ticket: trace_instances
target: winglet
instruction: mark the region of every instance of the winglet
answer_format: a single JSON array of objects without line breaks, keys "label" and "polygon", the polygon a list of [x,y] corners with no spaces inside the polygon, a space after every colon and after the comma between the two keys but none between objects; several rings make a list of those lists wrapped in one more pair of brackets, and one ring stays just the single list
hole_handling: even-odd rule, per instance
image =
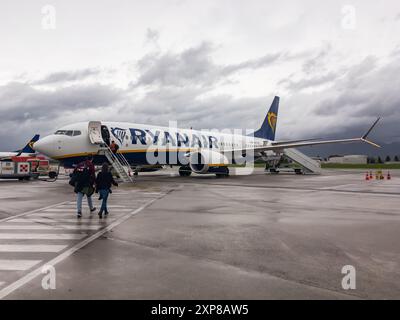
[{"label": "winglet", "polygon": [[367,139],[367,138],[370,133],[374,128],[379,121],[380,119],[380,117],[377,118],[377,119],[365,134],[361,137],[361,141],[368,143],[376,147],[380,148],[381,146]]}]

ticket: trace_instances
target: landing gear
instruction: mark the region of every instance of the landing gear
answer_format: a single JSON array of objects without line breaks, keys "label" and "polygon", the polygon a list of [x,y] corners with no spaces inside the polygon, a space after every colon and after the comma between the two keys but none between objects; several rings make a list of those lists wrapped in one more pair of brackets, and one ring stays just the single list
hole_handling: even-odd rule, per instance
[{"label": "landing gear", "polygon": [[229,168],[227,167],[222,167],[220,172],[216,173],[216,177],[219,178],[224,178],[229,176]]},{"label": "landing gear", "polygon": [[183,166],[179,168],[179,175],[183,177],[190,176],[192,172],[190,168],[191,167]]}]

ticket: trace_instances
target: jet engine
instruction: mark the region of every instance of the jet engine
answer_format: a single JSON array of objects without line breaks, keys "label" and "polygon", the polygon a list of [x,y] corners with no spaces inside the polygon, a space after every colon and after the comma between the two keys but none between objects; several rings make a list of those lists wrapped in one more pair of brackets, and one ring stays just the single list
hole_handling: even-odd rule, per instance
[{"label": "jet engine", "polygon": [[225,172],[229,163],[227,157],[219,152],[214,151],[206,149],[191,153],[189,159],[189,165],[191,170],[196,173],[200,174]]}]

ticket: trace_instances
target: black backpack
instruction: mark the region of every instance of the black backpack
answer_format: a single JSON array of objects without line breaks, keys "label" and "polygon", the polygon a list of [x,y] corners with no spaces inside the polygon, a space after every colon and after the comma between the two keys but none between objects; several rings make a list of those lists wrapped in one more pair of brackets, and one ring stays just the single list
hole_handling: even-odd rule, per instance
[{"label": "black backpack", "polygon": [[90,175],[90,171],[88,166],[86,164],[82,167],[77,167],[71,175],[70,177],[69,184],[70,185],[74,187],[76,186],[77,182],[81,182],[83,178],[84,179],[89,179]]},{"label": "black backpack", "polygon": [[69,183],[70,186],[75,187],[75,186],[77,179],[77,175],[75,171],[74,172],[70,174],[70,178]]}]

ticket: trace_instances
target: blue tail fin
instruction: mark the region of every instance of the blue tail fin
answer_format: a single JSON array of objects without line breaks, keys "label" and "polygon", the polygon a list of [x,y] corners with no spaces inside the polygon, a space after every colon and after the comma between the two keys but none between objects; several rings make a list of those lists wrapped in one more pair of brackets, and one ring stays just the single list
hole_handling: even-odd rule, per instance
[{"label": "blue tail fin", "polygon": [[279,97],[277,96],[276,95],[267,114],[263,123],[262,124],[261,128],[254,132],[254,137],[266,139],[273,141],[275,140],[275,136],[277,120],[278,115],[279,103]]},{"label": "blue tail fin", "polygon": [[33,145],[33,143],[39,140],[40,135],[36,134],[27,144],[22,150],[19,150],[15,152],[26,153],[35,153],[35,149],[34,151],[32,147]]}]

